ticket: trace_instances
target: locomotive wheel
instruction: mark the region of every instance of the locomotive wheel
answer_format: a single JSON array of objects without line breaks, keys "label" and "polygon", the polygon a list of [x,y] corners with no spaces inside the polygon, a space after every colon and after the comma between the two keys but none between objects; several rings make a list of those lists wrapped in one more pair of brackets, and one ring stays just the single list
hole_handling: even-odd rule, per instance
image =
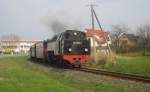
[{"label": "locomotive wheel", "polygon": [[62,60],[58,60],[57,62],[57,66],[60,68],[64,68],[64,61]]},{"label": "locomotive wheel", "polygon": [[65,68],[65,63],[62,59],[61,62],[61,68]]},{"label": "locomotive wheel", "polygon": [[60,68],[64,68],[64,65],[62,59],[60,62]]},{"label": "locomotive wheel", "polygon": [[48,64],[48,61],[47,57],[44,57],[43,60],[44,64]]},{"label": "locomotive wheel", "polygon": [[55,59],[53,55],[51,54],[50,53],[47,57],[47,60],[49,64],[54,65],[55,65],[56,60]]},{"label": "locomotive wheel", "polygon": [[52,64],[52,62],[50,56],[48,54],[47,59],[47,63]]},{"label": "locomotive wheel", "polygon": [[81,64],[77,67],[80,68],[82,67]]}]

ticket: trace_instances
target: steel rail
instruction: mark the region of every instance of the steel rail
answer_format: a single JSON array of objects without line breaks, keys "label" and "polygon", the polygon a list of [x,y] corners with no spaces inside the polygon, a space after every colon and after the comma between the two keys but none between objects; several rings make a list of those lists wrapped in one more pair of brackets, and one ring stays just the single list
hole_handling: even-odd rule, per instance
[{"label": "steel rail", "polygon": [[86,68],[75,68],[75,70],[86,72],[96,74],[101,74],[102,75],[109,76],[117,78],[125,79],[135,81],[146,83],[150,83],[150,77],[146,76],[138,75],[123,73],[114,72],[103,70],[98,69]]}]

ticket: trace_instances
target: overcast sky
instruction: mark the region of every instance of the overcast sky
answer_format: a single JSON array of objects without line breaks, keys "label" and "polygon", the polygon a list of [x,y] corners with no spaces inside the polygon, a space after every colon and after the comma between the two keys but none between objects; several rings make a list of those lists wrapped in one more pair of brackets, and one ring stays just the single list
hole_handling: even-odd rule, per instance
[{"label": "overcast sky", "polygon": [[[44,39],[49,38],[53,35],[52,29],[49,28],[47,24],[53,19],[63,19],[63,21],[66,21],[67,25],[65,26],[69,28],[69,26],[76,28],[77,26],[81,27],[77,28],[82,30],[90,27],[90,12],[88,5],[90,0],[0,0],[0,35],[7,34],[15,34],[19,35],[22,39],[33,40],[40,40]],[[150,23],[150,0],[96,0],[96,4],[98,5],[95,9],[99,18],[101,19],[101,24],[102,22],[103,27],[106,31],[111,29],[111,25],[120,24],[125,24],[134,29],[141,24],[146,24]]]}]

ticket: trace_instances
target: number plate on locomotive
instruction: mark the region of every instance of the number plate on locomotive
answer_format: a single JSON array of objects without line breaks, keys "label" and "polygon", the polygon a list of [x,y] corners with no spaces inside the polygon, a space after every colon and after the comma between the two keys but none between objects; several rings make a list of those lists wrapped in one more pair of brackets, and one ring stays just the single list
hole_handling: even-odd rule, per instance
[{"label": "number plate on locomotive", "polygon": [[83,44],[80,42],[73,42],[73,44]]}]

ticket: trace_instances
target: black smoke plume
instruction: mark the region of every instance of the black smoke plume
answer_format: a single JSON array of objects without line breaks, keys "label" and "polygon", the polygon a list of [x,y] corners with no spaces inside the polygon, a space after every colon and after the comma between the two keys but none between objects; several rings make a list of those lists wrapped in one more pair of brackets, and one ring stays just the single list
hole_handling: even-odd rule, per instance
[{"label": "black smoke plume", "polygon": [[63,32],[66,30],[81,30],[81,23],[82,23],[80,19],[77,19],[72,16],[72,17],[66,14],[57,14],[55,15],[47,16],[43,17],[42,22],[42,23],[48,27],[49,29],[48,28],[49,31],[54,33],[55,34]]}]

